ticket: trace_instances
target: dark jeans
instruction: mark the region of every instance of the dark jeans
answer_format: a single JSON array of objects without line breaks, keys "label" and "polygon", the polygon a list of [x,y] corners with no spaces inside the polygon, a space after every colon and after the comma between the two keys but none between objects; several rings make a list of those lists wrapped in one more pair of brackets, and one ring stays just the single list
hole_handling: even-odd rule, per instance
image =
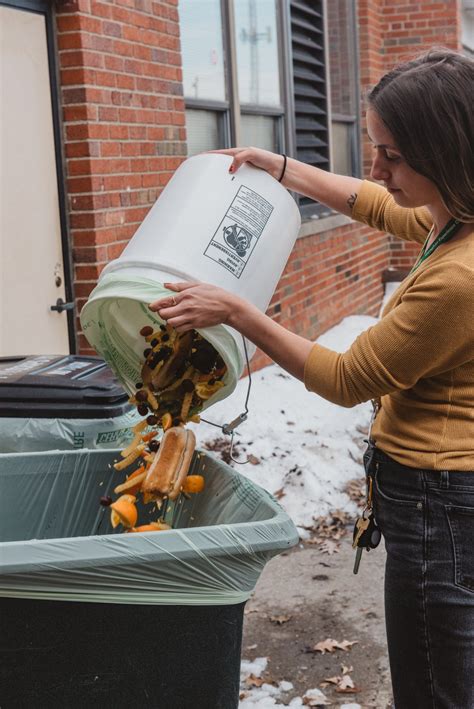
[{"label": "dark jeans", "polygon": [[384,536],[387,553],[385,584],[385,602],[387,637],[395,705],[397,709],[474,709],[474,472],[455,472],[413,469],[399,464],[370,445],[364,457],[367,474],[373,477],[374,514]]}]

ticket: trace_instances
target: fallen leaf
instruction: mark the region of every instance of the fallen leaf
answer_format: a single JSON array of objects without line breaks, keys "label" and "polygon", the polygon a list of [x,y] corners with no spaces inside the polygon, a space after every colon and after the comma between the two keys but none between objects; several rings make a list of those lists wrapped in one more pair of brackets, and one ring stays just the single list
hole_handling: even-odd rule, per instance
[{"label": "fallen leaf", "polygon": [[318,642],[309,652],[319,652],[324,655],[326,652],[333,653],[335,650],[337,645],[337,641],[327,638],[326,640]]},{"label": "fallen leaf", "polygon": [[264,679],[265,678],[255,676],[254,674],[250,674],[249,676],[245,678],[245,683],[249,686],[257,687],[261,687],[261,686],[268,681]]},{"label": "fallen leaf", "polygon": [[361,504],[365,500],[366,492],[366,485],[365,478],[356,478],[348,481],[345,487],[345,491],[352,501]]},{"label": "fallen leaf", "polygon": [[329,555],[333,555],[335,553],[339,553],[340,549],[340,545],[336,542],[329,539],[322,541],[320,547],[320,551]]},{"label": "fallen leaf", "polygon": [[349,673],[353,672],[353,666],[349,666],[341,665],[341,671],[342,675],[351,674]]},{"label": "fallen leaf", "polygon": [[252,650],[257,648],[257,644],[256,643],[251,645],[250,645],[245,648],[248,650]]},{"label": "fallen leaf", "polygon": [[282,625],[292,619],[293,615],[281,615],[277,616],[269,616],[269,620],[274,623],[278,625]]},{"label": "fallen leaf", "polygon": [[344,640],[336,646],[338,647],[338,648],[343,650],[346,651],[350,650],[353,645],[358,643],[360,641],[350,641]]},{"label": "fallen leaf", "polygon": [[283,488],[281,488],[279,489],[273,493],[273,495],[276,499],[280,499],[285,496],[286,493],[285,492]]},{"label": "fallen leaf", "polygon": [[251,453],[248,457],[247,461],[253,465],[258,465],[261,463],[260,459],[255,456],[252,454]]},{"label": "fallen leaf", "polygon": [[341,680],[341,676],[333,676],[335,677],[325,678],[324,679],[320,686],[326,686],[330,684],[338,685]]},{"label": "fallen leaf", "polygon": [[356,694],[359,690],[355,686],[351,677],[347,674],[342,677],[336,689],[336,692],[341,693]]},{"label": "fallen leaf", "polygon": [[245,609],[244,611],[244,615],[247,615],[252,613],[256,613],[260,612],[260,609],[258,608],[253,608],[249,609]]},{"label": "fallen leaf", "polygon": [[305,651],[310,652],[319,652],[324,655],[326,652],[333,653],[336,649],[340,649],[344,651],[348,651],[354,644],[358,643],[358,641],[350,641],[344,640],[340,642],[330,638],[324,640],[319,642],[311,648],[310,648]]}]

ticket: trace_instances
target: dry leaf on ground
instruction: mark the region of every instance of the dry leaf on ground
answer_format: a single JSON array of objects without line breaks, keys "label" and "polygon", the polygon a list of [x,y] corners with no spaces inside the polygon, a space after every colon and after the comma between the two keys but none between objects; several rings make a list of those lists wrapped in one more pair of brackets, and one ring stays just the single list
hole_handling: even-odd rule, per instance
[{"label": "dry leaf on ground", "polygon": [[319,550],[323,553],[330,555],[334,555],[332,554],[340,552],[340,544],[334,541],[328,539],[321,542]]},{"label": "dry leaf on ground", "polygon": [[252,454],[251,453],[248,457],[247,461],[253,465],[258,465],[261,463],[260,459]]},{"label": "dry leaf on ground", "polygon": [[280,615],[276,616],[269,616],[269,620],[273,623],[278,624],[276,625],[281,625],[287,622],[292,619],[293,615]]},{"label": "dry leaf on ground", "polygon": [[355,687],[354,683],[352,679],[349,675],[345,674],[336,688],[336,693],[341,693],[354,694],[359,692],[359,689]]},{"label": "dry leaf on ground", "polygon": [[312,647],[307,649],[306,652],[312,653],[319,652],[324,655],[327,652],[332,653],[336,651],[334,650],[340,649],[344,651],[348,651],[355,644],[359,641],[350,641],[344,640],[340,642],[330,638],[324,640],[319,642]]},{"label": "dry leaf on ground", "polygon": [[354,694],[359,692],[359,689],[355,687],[354,683],[351,677],[346,672],[341,676],[337,676],[326,678],[320,683],[320,687],[324,689],[330,685],[330,684],[335,685],[336,692],[341,693],[349,693]]},{"label": "dry leaf on ground", "polygon": [[346,485],[344,490],[351,500],[355,502],[359,505],[361,505],[365,502],[366,492],[366,485],[365,478],[356,478],[348,481]]},{"label": "dry leaf on ground", "polygon": [[285,496],[286,493],[283,488],[281,488],[279,489],[273,493],[273,495],[276,499],[280,499]]},{"label": "dry leaf on ground", "polygon": [[264,678],[260,677],[258,677],[252,673],[247,677],[245,678],[245,682],[249,687],[253,686],[254,687],[260,687],[265,683],[267,682]]}]

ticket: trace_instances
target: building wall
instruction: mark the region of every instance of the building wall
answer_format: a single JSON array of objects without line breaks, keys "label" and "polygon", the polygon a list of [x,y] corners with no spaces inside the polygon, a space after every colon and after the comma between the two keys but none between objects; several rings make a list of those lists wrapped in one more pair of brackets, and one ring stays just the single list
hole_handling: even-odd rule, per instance
[{"label": "building wall", "polygon": [[[77,313],[82,307],[105,264],[120,254],[186,153],[186,138],[179,35],[178,0],[72,0],[58,3],[57,25],[70,229],[72,243]],[[352,223],[299,239],[271,302],[269,314],[285,326],[312,339],[348,315],[356,313],[377,314],[382,296],[381,272],[389,266],[405,269],[412,264],[416,249],[362,225]],[[457,3],[392,0],[359,0],[359,38],[362,115],[364,111],[363,92],[395,63],[440,42],[447,47],[459,48],[459,20]],[[370,174],[371,147],[362,128],[362,152],[364,175]],[[83,353],[91,352],[78,323],[78,346]],[[268,360],[257,351],[253,366],[260,367]]]}]

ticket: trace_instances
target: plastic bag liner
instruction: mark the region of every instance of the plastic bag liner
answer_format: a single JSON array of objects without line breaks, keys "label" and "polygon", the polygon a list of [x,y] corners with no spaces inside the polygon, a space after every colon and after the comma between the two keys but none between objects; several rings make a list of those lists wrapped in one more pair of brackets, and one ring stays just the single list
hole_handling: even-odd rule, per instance
[{"label": "plastic bag liner", "polygon": [[99,419],[18,418],[0,418],[0,453],[14,453],[53,450],[86,449],[104,448],[115,449],[120,446],[125,446],[134,436],[132,428],[142,419],[134,409],[119,416]]},{"label": "plastic bag liner", "polygon": [[[0,456],[0,540],[0,596],[20,598],[150,605],[224,605],[241,603],[248,599],[266,562],[273,556],[298,543],[298,534],[294,524],[270,494],[210,455],[196,452],[191,472],[205,476],[206,486],[204,492],[169,503],[165,520],[174,527],[170,531],[124,534],[111,528],[109,509],[100,507],[98,502],[100,495],[109,494],[125,477],[110,467],[120,452],[106,451],[72,451],[51,453],[8,454]],[[139,505],[139,525],[157,519],[153,504]],[[100,534],[95,533],[100,522]]]},{"label": "plastic bag liner", "polygon": [[[141,370],[144,362],[143,349],[148,346],[138,331],[145,325],[150,325],[156,330],[164,322],[157,314],[149,310],[148,304],[168,295],[176,295],[157,281],[149,280],[138,275],[131,277],[119,273],[105,274],[90,296],[81,313],[81,322],[84,333],[90,343],[114,371],[130,395],[136,392],[135,383],[141,380]],[[244,360],[240,349],[241,335],[224,324],[213,327],[198,329],[199,333],[212,344],[222,357],[227,367],[227,371],[224,377],[224,386],[204,402],[203,409],[228,396],[235,388],[244,367]],[[256,347],[249,344],[249,357]]]}]

